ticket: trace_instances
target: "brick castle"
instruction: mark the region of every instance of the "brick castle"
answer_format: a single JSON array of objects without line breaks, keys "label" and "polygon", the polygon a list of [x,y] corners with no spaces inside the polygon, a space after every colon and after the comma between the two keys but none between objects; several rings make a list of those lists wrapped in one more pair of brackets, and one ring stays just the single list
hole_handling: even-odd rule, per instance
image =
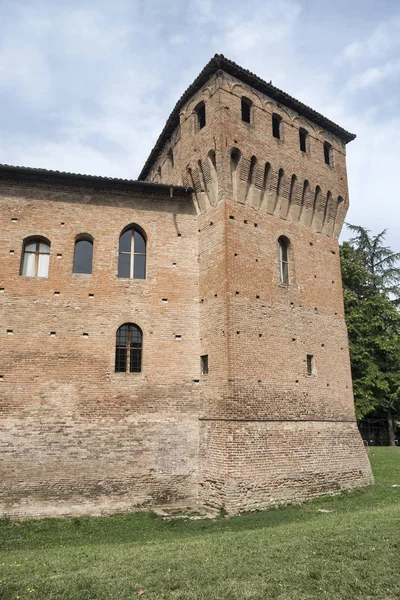
[{"label": "brick castle", "polygon": [[3,165],[0,169],[0,332],[1,512],[16,516],[102,514],[158,506],[224,507],[231,512],[296,501],[372,483],[371,471],[355,421],[347,333],[344,319],[338,239],[348,206],[345,147],[354,136],[305,105],[220,55],[214,57],[178,101],[137,181],[90,176]]}]

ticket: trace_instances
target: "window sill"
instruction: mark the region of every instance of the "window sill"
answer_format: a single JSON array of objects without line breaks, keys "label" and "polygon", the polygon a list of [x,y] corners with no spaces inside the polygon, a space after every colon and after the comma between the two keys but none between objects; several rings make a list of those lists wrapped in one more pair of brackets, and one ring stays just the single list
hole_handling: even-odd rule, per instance
[{"label": "window sill", "polygon": [[140,281],[144,282],[149,278],[131,278],[119,277],[118,275],[114,278],[118,281],[122,281],[127,282],[131,281],[140,282]]},{"label": "window sill", "polygon": [[120,376],[124,377],[133,376],[139,376],[139,377],[144,375],[143,371],[139,372],[116,372],[114,371],[110,374],[113,376]]}]

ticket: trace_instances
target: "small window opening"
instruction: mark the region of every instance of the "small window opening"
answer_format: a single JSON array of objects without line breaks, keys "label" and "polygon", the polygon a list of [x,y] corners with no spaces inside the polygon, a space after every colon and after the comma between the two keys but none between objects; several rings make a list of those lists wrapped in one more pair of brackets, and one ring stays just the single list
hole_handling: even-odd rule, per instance
[{"label": "small window opening", "polygon": [[130,227],[121,234],[119,241],[118,278],[141,279],[146,279],[146,241],[145,234],[135,227]]},{"label": "small window opening", "polygon": [[173,150],[170,148],[168,151],[168,152],[167,156],[170,162],[171,167],[174,168],[174,161]]},{"label": "small window opening", "polygon": [[326,164],[329,165],[331,164],[331,158],[332,146],[328,142],[324,142],[324,159]]},{"label": "small window opening", "polygon": [[93,244],[93,238],[86,234],[82,234],[76,237],[75,243],[74,254],[73,269],[73,273],[86,274],[92,274]]},{"label": "small window opening", "polygon": [[50,242],[43,238],[38,237],[36,238],[30,238],[24,242],[22,262],[20,274],[23,276],[40,277],[48,277],[50,253]]},{"label": "small window opening", "polygon": [[201,374],[206,375],[209,373],[208,359],[208,355],[203,355],[200,357],[201,361]]},{"label": "small window opening", "polygon": [[242,121],[243,121],[250,124],[251,120],[251,115],[252,101],[246,97],[242,97],[241,100],[241,115]]},{"label": "small window opening", "polygon": [[280,139],[281,137],[281,130],[280,132],[281,127],[281,123],[282,119],[279,115],[273,114],[272,117],[272,127],[273,137]]},{"label": "small window opening", "polygon": [[280,273],[280,279],[281,283],[285,285],[289,284],[289,260],[288,251],[290,242],[285,236],[281,236],[278,240],[279,253]]},{"label": "small window opening", "polygon": [[306,355],[307,365],[307,375],[310,376],[314,374],[315,374],[315,360],[313,355],[309,354]]},{"label": "small window opening", "polygon": [[115,367],[115,372],[140,373],[142,369],[142,331],[138,326],[132,323],[125,323],[117,329],[116,338]]},{"label": "small window opening", "polygon": [[197,121],[198,129],[202,129],[206,124],[206,117],[205,104],[202,100],[195,108],[195,112],[197,116]]},{"label": "small window opening", "polygon": [[299,131],[299,137],[300,149],[302,152],[306,152],[307,150],[307,139],[308,133],[305,129],[301,128]]}]

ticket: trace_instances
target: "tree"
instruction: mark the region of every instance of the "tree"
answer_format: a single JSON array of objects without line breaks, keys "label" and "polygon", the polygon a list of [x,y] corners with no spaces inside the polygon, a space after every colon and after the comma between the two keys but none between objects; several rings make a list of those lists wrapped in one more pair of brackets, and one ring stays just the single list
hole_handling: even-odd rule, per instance
[{"label": "tree", "polygon": [[383,243],[386,235],[387,229],[385,229],[376,235],[372,235],[370,230],[360,226],[353,225],[346,223],[347,227],[356,234],[349,242],[352,247],[358,252],[366,268],[371,276],[371,284],[381,290],[390,297],[396,304],[400,304],[400,267],[396,265],[400,262],[400,253],[395,253]]},{"label": "tree", "polygon": [[400,314],[393,302],[389,299],[388,294],[377,282],[377,276],[371,273],[366,265],[365,254],[351,241],[341,244],[341,261],[346,321],[348,328],[352,374],[357,418],[361,418],[377,409],[387,414],[389,435],[391,445],[395,445],[393,417],[396,413],[400,413]]}]

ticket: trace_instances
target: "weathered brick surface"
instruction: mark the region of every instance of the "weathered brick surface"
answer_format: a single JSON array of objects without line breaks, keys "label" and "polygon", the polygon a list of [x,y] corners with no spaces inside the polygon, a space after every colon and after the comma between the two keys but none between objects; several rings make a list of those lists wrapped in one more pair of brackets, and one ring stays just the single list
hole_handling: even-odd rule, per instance
[{"label": "weathered brick surface", "polygon": [[[348,205],[344,142],[225,73],[217,73],[180,111],[180,124],[164,147],[149,174],[148,180],[194,187],[193,198],[159,197],[151,191],[132,194],[92,191],[86,187],[12,181],[1,182],[0,294],[1,330],[0,390],[3,510],[10,514],[94,514],[165,504],[225,506],[231,511],[293,501],[372,482],[372,475],[355,422],[337,239]],[[147,280],[121,280],[116,277],[119,234],[132,222],[141,226],[148,237]],[[114,374],[115,331],[124,322],[136,322],[144,333],[143,372],[139,374]],[[51,241],[49,279],[24,278],[19,273],[23,238],[41,234]],[[74,238],[85,232],[94,237],[93,275],[72,275]],[[278,237],[289,237],[290,284],[280,285]],[[253,101],[251,125],[241,122],[240,99],[243,94]],[[206,103],[206,126],[198,131],[193,109],[201,99]],[[272,138],[271,113],[282,116],[282,140]],[[299,152],[299,127],[309,130],[308,153]],[[333,167],[324,163],[323,144],[326,139],[333,146]],[[209,354],[209,375],[200,375],[199,356]],[[307,376],[306,354],[313,354],[317,372]]]},{"label": "weathered brick surface", "polygon": [[[1,186],[1,295],[1,420],[3,427],[0,443],[2,454],[1,481],[5,511],[11,514],[55,514],[77,512],[81,502],[85,512],[119,510],[168,502],[193,503],[197,468],[199,386],[192,382],[199,377],[197,225],[191,204],[186,199],[115,197],[34,188],[6,187]],[[130,223],[138,223],[148,235],[147,280],[123,280],[116,277],[119,233]],[[142,374],[114,373],[115,331],[122,323],[134,321],[142,328],[144,341]],[[19,276],[22,240],[33,234],[43,235],[51,241],[50,276],[46,279]],[[72,269],[75,236],[84,231],[94,237],[93,275],[74,275]]]}]

